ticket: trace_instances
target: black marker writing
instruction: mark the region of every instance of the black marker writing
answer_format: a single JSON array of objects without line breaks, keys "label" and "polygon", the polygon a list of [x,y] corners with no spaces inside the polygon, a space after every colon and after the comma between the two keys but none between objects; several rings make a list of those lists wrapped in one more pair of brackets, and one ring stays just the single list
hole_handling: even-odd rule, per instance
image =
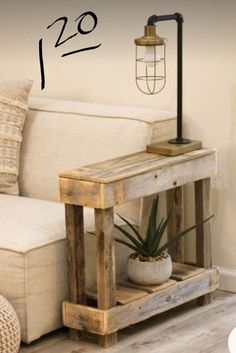
[{"label": "black marker writing", "polygon": [[45,76],[44,69],[43,54],[42,43],[42,39],[40,39],[39,42],[39,60],[40,64],[41,80],[41,89],[42,91],[45,87]]},{"label": "black marker writing", "polygon": [[66,17],[61,17],[57,19],[52,23],[52,24],[47,27],[47,29],[49,29],[56,23],[60,21],[64,21],[61,31],[57,40],[55,44],[55,47],[57,47],[63,44],[70,39],[71,39],[77,35],[78,34],[77,32],[60,42],[62,36],[68,21],[68,18]]},{"label": "black marker writing", "polygon": [[[66,17],[61,17],[57,19],[51,24],[46,28],[49,29],[56,23],[60,21],[64,22],[63,23],[61,31],[59,35],[55,44],[55,48],[66,43],[66,42],[79,34],[84,35],[86,35],[90,33],[96,28],[98,21],[96,14],[91,11],[87,11],[79,16],[75,21],[76,23],[78,20],[77,31],[77,32],[64,39],[62,37],[65,29],[68,22],[68,18]],[[40,39],[39,42],[39,59],[40,63],[41,81],[41,89],[43,90],[45,87],[45,76],[44,69],[43,50],[42,39]],[[62,57],[64,57],[75,54],[80,52],[92,50],[96,49],[101,46],[101,42],[100,44],[92,46],[76,49],[72,51],[62,54]],[[82,27],[83,20],[88,16],[93,19],[93,24],[92,28],[88,30],[84,30]]]}]

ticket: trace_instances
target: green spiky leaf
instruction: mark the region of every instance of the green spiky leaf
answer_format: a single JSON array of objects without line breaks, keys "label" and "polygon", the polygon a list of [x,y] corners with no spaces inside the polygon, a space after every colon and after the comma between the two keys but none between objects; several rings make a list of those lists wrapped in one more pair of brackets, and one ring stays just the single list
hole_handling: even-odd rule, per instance
[{"label": "green spiky leaf", "polygon": [[115,224],[115,228],[116,228],[128,238],[134,245],[139,251],[142,251],[142,249],[146,250],[144,244],[143,244],[134,237],[134,236],[129,233],[124,229],[122,227]]},{"label": "green spiky leaf", "polygon": [[128,247],[133,250],[137,253],[145,257],[148,257],[149,256],[149,252],[147,250],[146,252],[144,248],[138,248],[132,244],[125,241],[121,239],[117,238],[115,238],[116,242],[120,243]]},{"label": "green spiky leaf", "polygon": [[151,245],[153,241],[155,238],[157,226],[156,222],[158,205],[159,197],[158,199],[158,195],[153,201],[150,215],[145,239],[145,242],[148,248],[151,252]]},{"label": "green spiky leaf", "polygon": [[199,226],[210,220],[214,215],[211,216],[201,222],[190,227],[178,234],[174,236],[166,242],[163,246],[158,249],[158,254],[162,253],[165,250],[172,244],[175,242],[177,242],[180,238],[184,236],[188,233],[195,229]]},{"label": "green spiky leaf", "polygon": [[171,217],[173,211],[173,207],[172,209],[169,213],[166,219],[161,223],[160,222],[160,227],[158,227],[156,234],[156,236],[154,240],[152,248],[152,253],[154,257],[156,253],[161,241],[168,224],[169,221]]},{"label": "green spiky leaf", "polygon": [[118,215],[131,229],[137,237],[139,239],[140,243],[144,244],[144,240],[143,238],[135,227],[136,226],[134,226],[126,219],[120,215],[118,213]]}]

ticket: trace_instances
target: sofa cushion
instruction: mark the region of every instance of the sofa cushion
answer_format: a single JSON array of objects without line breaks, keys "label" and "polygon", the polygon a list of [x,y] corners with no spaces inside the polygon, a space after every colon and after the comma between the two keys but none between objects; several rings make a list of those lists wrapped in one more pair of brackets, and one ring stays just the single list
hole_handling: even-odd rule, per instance
[{"label": "sofa cushion", "polygon": [[[21,197],[17,197],[1,194],[0,199],[0,220],[1,224],[0,241],[0,261],[1,265],[0,288],[0,293],[8,299],[16,310],[21,324],[22,340],[28,343],[53,330],[62,326],[61,311],[61,304],[67,297],[67,277],[64,210],[64,205],[59,203]],[[96,281],[96,253],[95,236],[86,234],[86,279],[88,289],[93,289]],[[125,272],[124,255],[128,256],[129,250],[116,243],[117,273]],[[85,208],[85,229],[90,231],[94,230],[94,214],[92,209]],[[115,217],[115,223],[122,223]]]},{"label": "sofa cushion", "polygon": [[140,151],[145,149],[147,144],[157,140],[162,135],[162,139],[175,135],[175,113],[135,107],[126,107],[58,100],[54,99],[38,98],[31,97],[29,103],[30,108],[27,117],[24,132],[24,140],[22,146],[20,177],[20,187],[21,195],[55,201],[59,200],[58,175],[61,171],[71,169],[105,160]]},{"label": "sofa cushion", "polygon": [[0,85],[0,192],[13,195],[19,194],[18,185],[19,163],[20,149],[22,138],[22,134],[27,108],[28,95],[32,85],[32,81],[26,80],[19,81],[15,81],[1,82]]}]

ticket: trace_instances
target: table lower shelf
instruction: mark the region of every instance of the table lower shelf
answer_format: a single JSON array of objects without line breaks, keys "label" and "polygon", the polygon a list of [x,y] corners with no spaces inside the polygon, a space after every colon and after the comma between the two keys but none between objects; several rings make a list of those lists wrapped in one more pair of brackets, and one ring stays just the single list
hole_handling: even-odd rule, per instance
[{"label": "table lower shelf", "polygon": [[214,291],[218,287],[219,275],[217,268],[204,269],[191,266],[177,264],[173,267],[177,270],[173,272],[173,279],[160,286],[137,286],[127,283],[127,280],[123,278],[118,285],[117,296],[117,306],[107,310],[102,310],[94,307],[66,302],[63,303],[63,317],[64,325],[71,328],[82,330],[101,335],[106,335],[117,331],[123,328],[141,321],[175,307],[206,294]]}]

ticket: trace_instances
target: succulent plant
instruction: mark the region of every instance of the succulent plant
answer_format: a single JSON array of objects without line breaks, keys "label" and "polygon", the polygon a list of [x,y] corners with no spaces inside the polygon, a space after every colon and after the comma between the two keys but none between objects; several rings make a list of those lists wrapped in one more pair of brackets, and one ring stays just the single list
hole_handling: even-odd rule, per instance
[{"label": "succulent plant", "polygon": [[120,218],[127,224],[131,231],[130,232],[115,224],[115,227],[125,236],[127,240],[115,238],[116,241],[128,247],[134,251],[137,255],[141,256],[143,260],[149,261],[152,258],[156,258],[163,255],[163,252],[168,249],[169,246],[196,228],[200,225],[210,220],[213,216],[213,215],[199,223],[194,225],[175,235],[163,244],[161,246],[161,241],[162,239],[172,214],[173,208],[166,218],[162,218],[159,224],[157,226],[157,222],[158,200],[158,195],[153,201],[147,229],[145,236],[139,233],[138,228],[132,225],[129,221],[123,217],[119,215]]}]

